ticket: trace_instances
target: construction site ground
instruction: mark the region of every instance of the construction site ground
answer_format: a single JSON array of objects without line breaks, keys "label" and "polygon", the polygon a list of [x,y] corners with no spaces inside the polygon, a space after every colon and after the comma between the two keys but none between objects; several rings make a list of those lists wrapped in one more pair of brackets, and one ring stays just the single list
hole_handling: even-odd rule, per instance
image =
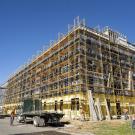
[{"label": "construction site ground", "polygon": [[135,129],[130,128],[132,127],[131,120],[111,120],[92,122],[94,121],[82,121],[74,120],[68,125],[70,126],[66,125],[65,124],[65,128],[60,130],[63,130],[65,132],[70,133],[83,134],[88,135],[86,134],[95,135],[135,135]]},{"label": "construction site ground", "polygon": [[103,121],[94,122],[90,121],[85,121],[73,120],[69,122],[70,121],[64,121],[65,125],[61,127],[53,127],[49,126],[45,127],[35,127],[31,124],[19,124],[15,121],[14,120],[14,125],[12,126],[9,125],[9,118],[4,118],[6,119],[0,119],[0,135],[135,135],[135,129],[132,130],[131,125],[131,121],[127,120],[128,121],[123,120],[119,120]]}]

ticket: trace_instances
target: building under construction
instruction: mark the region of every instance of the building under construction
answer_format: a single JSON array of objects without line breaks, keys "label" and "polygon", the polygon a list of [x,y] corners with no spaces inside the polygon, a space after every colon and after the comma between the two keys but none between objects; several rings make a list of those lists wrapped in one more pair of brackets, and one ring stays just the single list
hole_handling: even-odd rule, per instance
[{"label": "building under construction", "polygon": [[65,117],[72,118],[77,118],[84,119],[88,118],[93,119],[101,119],[106,118],[110,119],[111,117],[118,116],[122,114],[124,109],[128,110],[129,114],[135,113],[135,48],[134,44],[130,43],[126,37],[118,32],[106,27],[102,31],[97,28],[90,28],[85,25],[85,20],[79,20],[79,16],[74,20],[74,24],[68,26],[68,33],[65,35],[60,33],[57,41],[51,41],[48,49],[44,49],[35,57],[26,64],[19,69],[16,73],[11,76],[7,82],[7,88],[4,105],[5,111],[8,113],[13,109],[19,110],[22,107],[24,99],[29,98],[42,99],[42,110],[47,111],[54,111],[63,112],[65,115]]}]

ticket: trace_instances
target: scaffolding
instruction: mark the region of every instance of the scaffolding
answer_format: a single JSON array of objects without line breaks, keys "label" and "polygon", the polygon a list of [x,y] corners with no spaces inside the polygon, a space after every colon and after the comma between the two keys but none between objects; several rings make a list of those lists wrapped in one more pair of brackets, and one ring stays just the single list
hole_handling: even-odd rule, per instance
[{"label": "scaffolding", "polygon": [[58,33],[58,41],[50,41],[49,48],[43,47],[43,50],[38,51],[37,55],[33,55],[31,60],[30,58],[27,63],[20,67],[18,71],[8,79],[7,84],[8,82],[7,89],[5,99],[5,111],[8,112],[14,108],[18,111],[22,106],[24,99],[29,98],[40,98],[42,101],[42,106],[43,110],[48,111],[59,111],[65,113],[65,117],[69,117],[71,119],[77,118],[84,119],[100,120],[103,119],[111,119],[111,117],[121,115],[124,108],[128,109],[130,114],[135,113],[135,98],[134,100],[135,93],[135,48],[132,44],[128,42],[126,37],[114,31],[109,28],[102,30],[93,29],[86,26],[85,20],[80,20],[79,17],[74,19],[74,25],[68,25],[68,33],[66,34]]}]

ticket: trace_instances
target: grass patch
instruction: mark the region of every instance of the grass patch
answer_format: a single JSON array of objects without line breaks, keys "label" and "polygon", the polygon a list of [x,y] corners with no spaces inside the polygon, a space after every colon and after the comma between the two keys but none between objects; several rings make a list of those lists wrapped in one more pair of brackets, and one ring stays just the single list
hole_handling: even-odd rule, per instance
[{"label": "grass patch", "polygon": [[75,121],[71,122],[74,126],[65,130],[69,131],[67,132],[80,133],[87,133],[85,134],[93,133],[95,135],[135,135],[135,129],[131,129],[131,121],[117,120],[112,120],[110,121],[100,121],[96,122],[88,121],[83,122]]},{"label": "grass patch", "polygon": [[96,126],[93,131],[90,132],[92,132],[96,135],[135,135],[135,129],[131,129],[131,122],[129,121],[125,121],[127,122],[119,123],[120,124],[113,122],[102,122],[102,124],[98,125],[100,124],[97,124],[97,128]]}]

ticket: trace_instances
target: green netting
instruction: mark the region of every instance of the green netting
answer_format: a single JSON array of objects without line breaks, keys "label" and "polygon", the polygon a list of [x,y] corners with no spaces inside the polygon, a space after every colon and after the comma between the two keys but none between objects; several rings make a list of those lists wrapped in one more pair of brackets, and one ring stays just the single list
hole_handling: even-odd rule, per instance
[{"label": "green netting", "polygon": [[41,101],[39,100],[33,100],[35,101],[34,105],[35,103],[35,111],[37,111],[42,109],[41,106]]},{"label": "green netting", "polygon": [[28,100],[24,100],[23,111],[24,112],[29,112],[33,111],[33,100],[31,99],[26,99]]},{"label": "green netting", "polygon": [[40,100],[36,99],[34,100],[30,99],[26,99],[25,101],[24,99],[23,112],[27,112],[36,111],[42,110],[42,104]]}]

